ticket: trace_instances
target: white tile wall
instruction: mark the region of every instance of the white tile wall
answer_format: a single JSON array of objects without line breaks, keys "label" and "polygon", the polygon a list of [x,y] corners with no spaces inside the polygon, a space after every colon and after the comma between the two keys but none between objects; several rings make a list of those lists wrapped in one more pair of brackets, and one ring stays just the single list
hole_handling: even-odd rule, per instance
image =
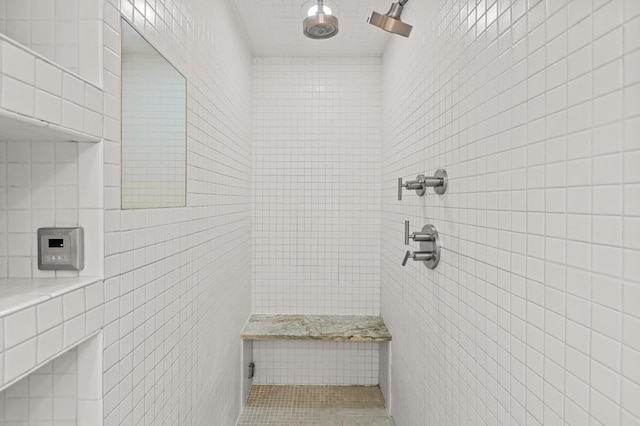
[{"label": "white tile wall", "polygon": [[[79,344],[102,329],[104,325],[105,306],[101,297],[96,298],[94,294],[103,294],[104,288],[102,280],[65,293],[54,296],[42,294],[41,301],[34,305],[4,316],[0,326],[2,325],[0,351],[4,353],[4,359],[0,358],[0,388],[4,388],[39,366],[58,356],[62,352]],[[45,291],[43,286],[40,291]]]},{"label": "white tile wall", "polygon": [[71,349],[16,383],[6,390],[0,393],[0,423],[4,426],[41,426],[47,424],[51,425],[68,426],[77,425],[78,383],[77,349]]},{"label": "white tile wall", "polygon": [[[253,227],[252,312],[261,313],[349,314],[379,315],[379,255],[380,197],[379,174],[381,130],[381,59],[375,58],[255,58],[253,72]],[[258,342],[254,343],[254,360],[258,373],[253,383],[340,384],[375,384],[378,380],[378,345],[355,345],[348,343]]]},{"label": "white tile wall", "polygon": [[[113,1],[104,3],[104,49],[96,51],[104,58],[104,98],[101,91],[40,58],[28,59],[26,63],[2,60],[2,108],[54,122],[77,131],[103,135],[103,117],[105,142],[93,146],[73,145],[73,161],[57,161],[58,148],[72,145],[27,143],[17,149],[12,161],[6,147],[2,184],[13,197],[5,197],[0,223],[9,224],[9,210],[35,211],[34,203],[42,203],[46,215],[67,220],[73,217],[83,226],[89,221],[102,230],[102,206],[106,207],[103,233],[86,239],[93,245],[86,269],[105,273],[104,293],[87,292],[84,304],[99,303],[99,316],[94,315],[98,308],[73,317],[80,304],[72,300],[42,312],[43,321],[50,325],[58,314],[72,317],[61,326],[53,326],[37,336],[15,345],[0,358],[11,374],[22,374],[42,356],[38,350],[60,349],[97,323],[104,329],[102,374],[89,382],[101,385],[77,406],[79,424],[96,424],[95,415],[104,416],[106,425],[126,423],[165,424],[232,424],[239,412],[239,331],[250,310],[250,222],[249,218],[250,152],[250,55],[225,1],[134,3]],[[133,213],[120,211],[120,114],[119,11],[126,15],[168,58],[189,76],[189,181],[188,208],[170,211],[148,210]],[[17,235],[9,257],[7,235],[32,232],[32,222],[19,232],[2,224],[4,258],[28,256],[29,252]],[[62,186],[75,189],[55,191],[52,211],[49,190]],[[13,43],[3,41],[0,48],[11,55]],[[26,262],[20,271],[34,274]],[[28,72],[34,66],[35,87]],[[104,250],[104,262],[94,260]],[[49,170],[56,178],[44,179]],[[46,174],[33,175],[35,168]],[[229,18],[218,23],[220,15]],[[205,22],[218,22],[212,28]]]},{"label": "white tile wall", "polygon": [[[102,335],[98,334],[61,353],[58,348],[55,358],[47,362],[38,359],[40,367],[11,385],[0,393],[0,425],[7,426],[85,426],[102,424]],[[46,351],[49,344],[46,339],[38,338],[38,351]],[[51,333],[42,330],[38,321],[39,332],[48,337]],[[61,345],[61,336],[58,341]]]},{"label": "white tile wall", "polygon": [[[6,39],[0,33],[0,55],[1,61],[0,75],[1,79],[0,108],[9,112],[50,123],[54,128],[62,127],[83,140],[100,139],[103,131],[103,93],[97,86],[69,72],[58,65],[28,50],[23,46]],[[37,140],[47,140],[41,131]],[[13,140],[2,137],[2,140]],[[32,140],[26,136],[25,140]]]},{"label": "white tile wall", "polygon": [[[239,333],[250,312],[250,265],[251,261],[250,178],[251,145],[250,128],[250,99],[251,57],[227,2],[220,0],[134,2],[113,0],[105,3],[105,140],[104,144],[105,260],[104,399],[105,426],[125,424],[172,425],[234,424],[240,409],[241,347]],[[187,79],[187,125],[188,191],[186,208],[130,210],[120,210],[120,86],[119,33],[120,19],[118,11],[122,12],[134,25]]]},{"label": "white tile wall", "polygon": [[[102,232],[100,220],[100,212],[86,199],[82,206],[78,198],[81,190],[85,190],[86,182],[81,182],[79,175],[79,164],[85,165],[85,160],[80,160],[81,153],[97,149],[93,144],[81,144],[73,142],[0,142],[0,187],[3,191],[0,195],[0,276],[16,278],[24,277],[83,276],[96,275],[101,272],[96,258],[103,252],[99,247]],[[41,227],[55,227],[82,226],[85,230],[85,253],[87,261],[86,267],[81,271],[40,271],[37,267],[37,229]]]},{"label": "white tile wall", "polygon": [[255,375],[253,379],[253,384],[293,384],[316,385],[373,385],[378,384],[379,361],[378,356],[378,344],[365,343],[341,342],[253,341],[253,359],[256,366]]},{"label": "white tile wall", "polygon": [[252,287],[253,311],[257,313],[354,314],[379,315],[379,191],[381,84],[381,58],[255,58],[253,75],[253,274]]},{"label": "white tile wall", "polygon": [[68,70],[79,75],[97,85],[101,84],[101,61],[99,47],[102,43],[102,2],[98,0],[0,0],[0,32],[8,37]]},{"label": "white tile wall", "polygon": [[[636,0],[527,1],[523,0],[409,2],[405,19],[416,24],[410,39],[394,39],[384,55],[384,138],[382,154],[383,197],[382,240],[382,312],[393,336],[391,389],[394,416],[398,425],[433,424],[640,424],[638,405],[640,344],[639,259],[637,158],[640,123],[638,51],[640,9]],[[417,264],[399,265],[405,249],[400,238],[405,218],[417,225],[432,223],[439,229],[443,248],[441,265],[432,272]],[[452,179],[446,195],[407,196],[401,203],[396,200],[396,178],[434,170],[444,166]]]},{"label": "white tile wall", "polygon": [[[109,2],[104,6],[104,103],[82,100],[81,89],[57,68],[37,74],[51,64],[25,56],[2,42],[2,106],[15,112],[42,117],[85,132],[87,104],[105,114],[104,182],[93,174],[62,174],[62,187],[77,185],[76,204],[89,203],[87,213],[102,206],[101,191],[91,191],[83,182],[86,176],[105,190],[104,424],[231,424],[239,411],[239,331],[250,310],[250,262],[254,283],[252,298],[255,312],[287,312],[376,314],[380,307],[378,266],[381,270],[382,311],[394,337],[390,352],[392,380],[382,384],[391,395],[396,424],[639,424],[640,357],[639,184],[635,163],[640,151],[639,52],[640,9],[635,0],[580,0],[547,2],[530,0],[411,2],[406,9],[407,20],[416,23],[410,39],[393,38],[384,59],[382,116],[379,59],[256,59],[253,64],[226,1]],[[119,10],[188,76],[188,208],[176,210],[120,211]],[[0,250],[6,259],[30,253],[23,233],[9,227],[11,211],[34,210],[33,203],[48,202],[46,194],[34,201],[25,191],[52,185],[33,185],[40,149],[8,148],[4,149],[0,181],[6,190],[0,227],[9,245]],[[19,368],[38,358],[39,339],[72,340],[80,335],[73,302],[66,309],[37,311],[37,326],[56,323],[56,311],[70,320],[34,338],[27,320],[23,335],[3,334],[1,342],[11,345],[3,361]],[[435,224],[442,234],[442,264],[433,272],[416,263],[401,268],[403,219]],[[292,360],[263,382],[290,381],[306,384],[331,371],[312,368],[305,378],[295,374],[296,359],[318,363],[316,349],[304,344],[286,349],[268,344],[254,350],[273,365]],[[377,348],[331,344],[317,349],[339,359],[335,383],[354,376],[375,381],[379,360]],[[432,171],[446,166],[452,181],[446,195],[396,199],[395,179]],[[255,150],[251,154],[249,84],[254,83],[253,123]],[[64,189],[55,192],[54,210],[75,196]],[[76,156],[102,160],[100,154],[77,145]],[[357,359],[367,360],[363,366],[349,367]],[[249,211],[253,208],[253,248]]]}]

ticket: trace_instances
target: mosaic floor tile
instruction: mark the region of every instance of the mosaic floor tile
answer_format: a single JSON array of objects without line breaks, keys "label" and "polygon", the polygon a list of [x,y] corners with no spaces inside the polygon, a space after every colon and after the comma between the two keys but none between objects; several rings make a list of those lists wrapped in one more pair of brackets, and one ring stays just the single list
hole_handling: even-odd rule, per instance
[{"label": "mosaic floor tile", "polygon": [[238,422],[238,426],[288,425],[357,426],[394,426],[393,419],[387,415],[382,394],[378,386],[323,386],[301,385],[254,385],[251,389],[245,409]]}]

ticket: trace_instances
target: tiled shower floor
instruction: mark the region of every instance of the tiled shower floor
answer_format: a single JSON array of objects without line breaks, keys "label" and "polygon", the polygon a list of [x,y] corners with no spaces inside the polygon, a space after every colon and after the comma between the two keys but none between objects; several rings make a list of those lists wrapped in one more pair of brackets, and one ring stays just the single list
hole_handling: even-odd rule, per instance
[{"label": "tiled shower floor", "polygon": [[384,399],[378,386],[349,386],[275,385],[252,385],[245,410],[238,422],[238,426],[256,425],[298,425],[391,426],[395,424],[392,418],[387,415],[384,404]]}]

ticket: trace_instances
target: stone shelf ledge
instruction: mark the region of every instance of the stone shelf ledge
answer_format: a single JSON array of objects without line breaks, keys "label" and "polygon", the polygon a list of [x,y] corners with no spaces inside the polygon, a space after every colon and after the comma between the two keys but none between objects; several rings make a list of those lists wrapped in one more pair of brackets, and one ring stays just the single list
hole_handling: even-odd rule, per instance
[{"label": "stone shelf ledge", "polygon": [[368,342],[374,343],[391,341],[391,336],[381,316],[341,315],[302,315],[280,314],[254,314],[249,317],[241,333],[241,338],[247,340],[302,340]]}]

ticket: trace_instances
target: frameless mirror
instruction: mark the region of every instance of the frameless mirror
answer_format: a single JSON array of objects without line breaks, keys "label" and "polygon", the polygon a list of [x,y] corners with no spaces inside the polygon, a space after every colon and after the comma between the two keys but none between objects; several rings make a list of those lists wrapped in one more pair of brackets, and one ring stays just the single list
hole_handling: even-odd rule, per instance
[{"label": "frameless mirror", "polygon": [[122,59],[122,122],[121,201],[123,209],[178,207],[186,205],[186,79],[123,18],[122,23]]}]

